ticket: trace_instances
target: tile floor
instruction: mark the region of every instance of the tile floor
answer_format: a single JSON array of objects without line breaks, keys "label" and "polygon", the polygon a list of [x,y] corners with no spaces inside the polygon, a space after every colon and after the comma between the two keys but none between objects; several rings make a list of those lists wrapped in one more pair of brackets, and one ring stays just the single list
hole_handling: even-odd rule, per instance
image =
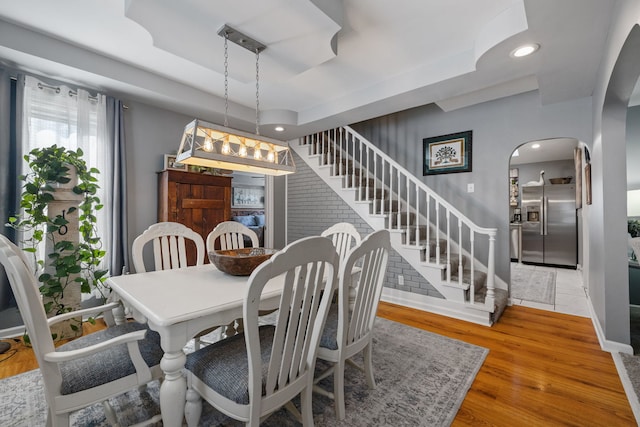
[{"label": "tile floor", "polygon": [[[556,273],[556,294],[554,304],[546,304],[522,300],[512,300],[513,304],[574,315],[585,317],[590,317],[590,313],[580,271],[571,269],[560,268],[522,264],[519,268],[526,268],[555,271]],[[511,263],[512,268],[519,264],[515,263]]]}]

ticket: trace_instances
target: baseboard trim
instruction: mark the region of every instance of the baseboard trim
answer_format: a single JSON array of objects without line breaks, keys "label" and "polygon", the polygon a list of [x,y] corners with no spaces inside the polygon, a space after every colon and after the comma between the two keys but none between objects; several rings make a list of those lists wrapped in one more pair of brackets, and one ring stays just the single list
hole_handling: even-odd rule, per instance
[{"label": "baseboard trim", "polygon": [[613,353],[612,356],[628,400],[635,418],[639,426],[640,424],[640,404],[639,397],[637,396],[630,378],[619,353]]},{"label": "baseboard trim", "polygon": [[620,353],[633,354],[633,348],[631,345],[618,342],[614,341],[607,340],[604,333],[592,304],[592,301],[587,293],[587,301],[590,312],[590,316],[599,342],[602,350],[609,352],[614,354],[619,352]]},{"label": "baseboard trim", "polygon": [[24,325],[19,325],[21,326],[17,326],[5,329],[0,330],[0,339],[6,339],[15,338],[23,336],[26,332],[26,329]]},{"label": "baseboard trim", "polygon": [[478,324],[485,326],[491,326],[490,318],[490,313],[467,309],[466,305],[420,294],[413,293],[392,288],[384,287],[382,293],[381,300],[386,302],[441,315]]}]

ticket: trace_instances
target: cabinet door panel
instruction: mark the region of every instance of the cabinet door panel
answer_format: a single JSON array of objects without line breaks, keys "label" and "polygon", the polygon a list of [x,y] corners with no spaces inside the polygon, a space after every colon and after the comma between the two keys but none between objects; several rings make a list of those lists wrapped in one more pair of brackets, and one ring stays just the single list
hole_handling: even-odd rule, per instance
[{"label": "cabinet door panel", "polygon": [[[195,231],[205,239],[209,233],[218,223],[230,219],[231,215],[231,178],[178,171],[169,170],[159,173],[158,221],[171,221],[181,223]],[[189,264],[196,264],[195,246],[189,245],[187,249]],[[205,263],[209,258],[205,257]]]}]

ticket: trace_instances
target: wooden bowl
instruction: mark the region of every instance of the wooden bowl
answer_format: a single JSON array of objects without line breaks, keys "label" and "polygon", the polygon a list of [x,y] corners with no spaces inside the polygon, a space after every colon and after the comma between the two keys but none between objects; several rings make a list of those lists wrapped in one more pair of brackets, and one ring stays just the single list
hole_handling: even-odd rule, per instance
[{"label": "wooden bowl", "polygon": [[242,248],[244,249],[224,250],[216,250],[208,253],[210,262],[216,266],[219,270],[231,275],[240,276],[248,276],[262,263],[270,258],[278,250],[265,248]]}]

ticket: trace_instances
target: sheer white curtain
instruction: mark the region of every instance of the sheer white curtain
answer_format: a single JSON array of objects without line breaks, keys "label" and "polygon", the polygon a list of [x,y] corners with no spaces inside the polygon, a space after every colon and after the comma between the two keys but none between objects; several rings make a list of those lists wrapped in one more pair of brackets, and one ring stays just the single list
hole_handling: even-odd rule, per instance
[{"label": "sheer white curtain", "polygon": [[[22,153],[27,154],[34,148],[44,148],[55,144],[74,150],[81,148],[88,166],[97,168],[100,172],[97,177],[100,188],[97,195],[105,207],[98,212],[96,228],[104,250],[110,253],[111,225],[107,215],[111,210],[111,199],[106,193],[113,179],[113,153],[110,147],[106,115],[106,96],[99,94],[93,95],[85,90],[49,84],[34,77],[26,76],[24,91]],[[108,255],[99,268],[108,268]],[[27,163],[23,161],[22,170],[24,174],[28,169]]]}]

